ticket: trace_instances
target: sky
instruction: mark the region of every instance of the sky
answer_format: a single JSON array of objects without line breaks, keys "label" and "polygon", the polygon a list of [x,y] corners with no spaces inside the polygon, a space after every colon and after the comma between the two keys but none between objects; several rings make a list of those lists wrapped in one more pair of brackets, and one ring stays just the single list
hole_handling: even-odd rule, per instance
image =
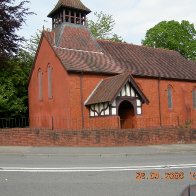
[{"label": "sky", "polygon": [[[175,20],[180,22],[183,20],[187,20],[191,23],[194,23],[196,29],[196,0],[80,0],[93,12],[88,15],[88,19],[94,19],[94,12],[102,12],[106,14],[112,15],[116,23],[113,32],[117,34],[122,37],[125,42],[139,45],[141,44],[141,40],[145,38],[146,31],[154,26],[160,22],[165,20],[167,21],[171,20]],[[26,23],[18,33],[19,35],[23,36],[28,39],[44,26],[46,28],[51,28],[51,19],[47,17],[48,13],[52,10],[58,1],[59,0],[30,0],[30,3],[25,6],[30,7],[30,11],[36,13],[36,15],[28,16],[27,17]],[[22,1],[20,0],[16,0],[16,3]]]}]

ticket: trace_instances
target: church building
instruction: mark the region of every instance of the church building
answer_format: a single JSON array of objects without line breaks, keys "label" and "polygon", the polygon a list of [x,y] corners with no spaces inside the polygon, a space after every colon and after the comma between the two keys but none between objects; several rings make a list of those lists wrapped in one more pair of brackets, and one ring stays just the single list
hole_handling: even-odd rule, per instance
[{"label": "church building", "polygon": [[52,30],[43,30],[29,80],[29,108],[30,126],[33,127],[72,130],[105,129],[117,129],[158,127],[171,126],[184,126],[189,125],[196,128],[196,63],[186,59],[179,53],[175,51],[163,49],[157,49],[149,47],[123,43],[95,39],[86,25],[86,17],[91,11],[79,0],[59,0],[54,8],[47,16],[52,19]]}]

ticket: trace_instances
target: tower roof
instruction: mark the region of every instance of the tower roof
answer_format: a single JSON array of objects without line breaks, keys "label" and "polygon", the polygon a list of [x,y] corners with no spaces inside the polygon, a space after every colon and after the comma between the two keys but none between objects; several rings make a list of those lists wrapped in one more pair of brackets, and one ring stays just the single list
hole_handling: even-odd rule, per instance
[{"label": "tower roof", "polygon": [[80,0],[59,0],[57,4],[53,10],[48,14],[48,17],[52,17],[59,9],[64,7],[66,8],[70,8],[83,11],[84,12],[87,14],[91,12],[91,10],[86,7]]}]

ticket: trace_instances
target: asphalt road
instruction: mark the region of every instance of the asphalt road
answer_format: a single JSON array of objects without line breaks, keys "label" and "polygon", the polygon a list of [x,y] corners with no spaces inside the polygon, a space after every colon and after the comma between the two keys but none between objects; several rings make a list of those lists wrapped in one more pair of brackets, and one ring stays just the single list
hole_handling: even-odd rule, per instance
[{"label": "asphalt road", "polygon": [[46,148],[4,148],[0,147],[0,196],[144,196],[166,196],[177,196],[188,184],[196,184],[196,145],[178,145],[176,146],[135,147],[133,148]]}]

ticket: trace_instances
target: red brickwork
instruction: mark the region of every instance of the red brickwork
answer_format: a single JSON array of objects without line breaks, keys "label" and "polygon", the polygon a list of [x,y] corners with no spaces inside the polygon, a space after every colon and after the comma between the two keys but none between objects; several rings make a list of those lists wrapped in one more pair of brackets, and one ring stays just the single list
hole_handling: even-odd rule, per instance
[{"label": "red brickwork", "polygon": [[[143,104],[143,114],[137,117],[138,122],[136,127],[152,127],[153,123],[155,128],[162,123],[162,126],[167,126],[171,125],[176,126],[183,126],[187,124],[191,119],[195,128],[196,115],[196,111],[193,107],[193,103],[192,92],[196,84],[193,82],[178,81],[166,80],[151,79],[141,78],[136,78],[136,81],[139,85],[150,102],[149,105]],[[168,107],[168,101],[167,90],[168,86],[172,86],[172,98],[173,106],[170,110]],[[140,123],[145,123],[146,121],[146,126]]]},{"label": "red brickwork", "polygon": [[121,130],[117,129],[105,130],[73,131],[51,130],[29,129],[0,129],[0,145],[3,146],[9,145],[10,146],[72,146],[131,146],[164,144],[187,143],[196,143],[196,130],[186,129],[181,128],[177,129],[167,128],[169,129],[131,129]]},{"label": "red brickwork", "polygon": [[[60,61],[52,50],[45,38],[43,38],[36,60],[29,85],[29,104],[30,126],[32,127],[62,129],[83,129],[100,128],[104,129],[113,128],[119,128],[119,117],[117,116],[102,118],[95,117],[94,119],[89,117],[89,109],[84,104],[84,103],[100,81],[105,78],[111,76],[108,75],[81,73],[68,73],[63,66]],[[193,108],[193,104],[192,91],[196,86],[195,82],[164,80],[145,78],[140,78],[136,77],[134,78],[145,95],[149,100],[149,104],[143,104],[142,109],[142,115],[136,116],[134,119],[134,128],[141,128],[167,126],[185,126],[191,120],[196,121],[196,109]],[[48,98],[48,82],[47,67],[49,63],[52,68],[52,99]],[[41,69],[43,76],[43,100],[39,100],[38,91],[38,70]],[[172,89],[172,97],[173,107],[168,110],[168,102],[167,89],[169,85]],[[192,127],[196,127],[196,123],[194,123]]]},{"label": "red brickwork", "polygon": [[[66,119],[70,119],[70,98],[69,94],[70,90],[70,82],[68,78],[68,75],[65,69],[61,64],[61,63],[52,50],[44,37],[38,54],[36,60],[31,77],[28,89],[29,93],[29,105],[30,127],[47,127],[48,129],[48,123],[52,123],[51,122],[52,117],[60,117]],[[43,76],[43,85],[42,89],[43,93],[43,99],[39,101],[38,90],[38,70],[41,69]],[[49,64],[52,68],[52,100],[48,96],[48,82],[47,67]],[[41,119],[45,119],[42,122]]]}]

